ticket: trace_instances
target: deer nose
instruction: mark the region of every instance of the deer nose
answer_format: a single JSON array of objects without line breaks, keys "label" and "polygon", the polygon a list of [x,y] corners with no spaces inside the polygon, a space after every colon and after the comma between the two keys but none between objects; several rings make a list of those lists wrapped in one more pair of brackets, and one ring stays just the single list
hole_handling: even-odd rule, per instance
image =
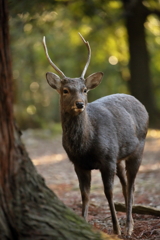
[{"label": "deer nose", "polygon": [[84,103],[82,102],[77,101],[76,104],[76,105],[78,109],[82,109],[84,107]]}]

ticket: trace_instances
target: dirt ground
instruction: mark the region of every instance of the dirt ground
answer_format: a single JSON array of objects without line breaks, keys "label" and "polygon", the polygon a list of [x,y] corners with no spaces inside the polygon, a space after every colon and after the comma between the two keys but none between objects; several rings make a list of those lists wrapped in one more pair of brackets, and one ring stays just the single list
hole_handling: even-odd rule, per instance
[{"label": "dirt ground", "polygon": [[[69,161],[65,152],[62,146],[61,137],[60,135],[53,137],[49,131],[35,130],[28,130],[23,133],[22,138],[26,146],[26,148],[37,170],[44,178],[49,188],[51,188],[64,203],[71,208],[79,215],[81,215],[81,200],[77,177],[74,171],[73,166]],[[148,134],[143,157],[143,161],[136,179],[135,204],[139,204],[151,206],[160,209],[160,131],[150,130]],[[98,170],[92,170],[92,182],[89,213],[89,223],[95,227],[109,234],[112,234],[112,226],[110,213],[107,201],[104,195],[102,182],[100,174]],[[143,239],[160,240],[160,216],[151,216],[147,215],[133,214],[134,222],[135,222],[134,231],[130,239]],[[115,176],[114,193],[114,198],[115,202],[124,202],[122,195],[121,187],[118,178]],[[125,219],[125,213],[118,212],[117,213],[122,231],[122,235],[120,238],[125,239],[124,231]]]}]

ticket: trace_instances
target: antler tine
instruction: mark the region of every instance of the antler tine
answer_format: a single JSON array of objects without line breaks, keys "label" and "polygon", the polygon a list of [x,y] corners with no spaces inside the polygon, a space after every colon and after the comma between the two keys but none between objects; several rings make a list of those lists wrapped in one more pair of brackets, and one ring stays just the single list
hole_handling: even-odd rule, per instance
[{"label": "antler tine", "polygon": [[91,56],[91,50],[88,40],[87,42],[79,32],[79,34],[80,36],[83,41],[87,47],[88,51],[88,57],[87,62],[81,75],[81,76],[83,79],[85,75],[90,62]]},{"label": "antler tine", "polygon": [[46,44],[45,37],[44,35],[43,40],[43,44],[45,51],[46,56],[50,64],[61,76],[65,77],[65,75],[52,61],[49,56]]}]

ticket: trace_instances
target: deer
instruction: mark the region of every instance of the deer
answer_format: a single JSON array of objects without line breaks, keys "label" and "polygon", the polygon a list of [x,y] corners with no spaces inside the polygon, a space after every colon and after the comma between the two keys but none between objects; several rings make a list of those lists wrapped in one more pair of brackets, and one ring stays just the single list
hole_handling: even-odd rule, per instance
[{"label": "deer", "polygon": [[122,192],[124,197],[126,209],[126,221],[125,232],[128,237],[133,233],[134,222],[132,216],[132,209],[134,194],[135,179],[141,163],[148,126],[149,116],[143,104],[139,102],[136,98],[128,94],[118,93],[106,96],[92,102],[88,104],[87,93],[98,86],[101,82],[103,75],[102,71],[91,74],[85,79],[85,75],[91,59],[91,50],[89,42],[85,40],[79,32],[81,38],[88,50],[88,59],[80,77],[72,78],[66,76],[52,61],[49,56],[44,35],[43,40],[44,50],[49,63],[58,74],[47,72],[46,77],[48,84],[60,94],[60,109],[62,129],[62,143],[70,161],[73,163],[75,172],[78,178],[82,202],[82,215],[87,222],[88,220],[88,211],[90,196],[91,172],[94,168],[100,171],[104,188],[104,192],[109,204],[113,227],[113,233],[117,235],[121,235],[121,231],[115,209],[113,198],[113,188],[115,175],[117,175],[122,186]]}]

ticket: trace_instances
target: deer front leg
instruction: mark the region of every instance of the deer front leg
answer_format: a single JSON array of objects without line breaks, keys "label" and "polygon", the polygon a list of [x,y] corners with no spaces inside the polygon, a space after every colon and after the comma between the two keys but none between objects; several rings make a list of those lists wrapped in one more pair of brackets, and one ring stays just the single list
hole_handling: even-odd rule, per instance
[{"label": "deer front leg", "polygon": [[81,193],[82,203],[82,215],[87,222],[88,220],[88,211],[89,203],[90,191],[91,175],[91,171],[89,170],[84,170],[76,166],[75,167],[75,171],[77,175],[79,181],[79,185]]},{"label": "deer front leg", "polygon": [[116,167],[115,165],[115,169],[109,167],[109,162],[107,167],[103,167],[103,169],[100,169],[104,186],[104,191],[109,204],[110,209],[111,213],[112,220],[113,226],[113,230],[114,234],[121,235],[121,230],[118,221],[117,217],[113,200],[113,194],[112,192],[113,188],[114,178]]}]

